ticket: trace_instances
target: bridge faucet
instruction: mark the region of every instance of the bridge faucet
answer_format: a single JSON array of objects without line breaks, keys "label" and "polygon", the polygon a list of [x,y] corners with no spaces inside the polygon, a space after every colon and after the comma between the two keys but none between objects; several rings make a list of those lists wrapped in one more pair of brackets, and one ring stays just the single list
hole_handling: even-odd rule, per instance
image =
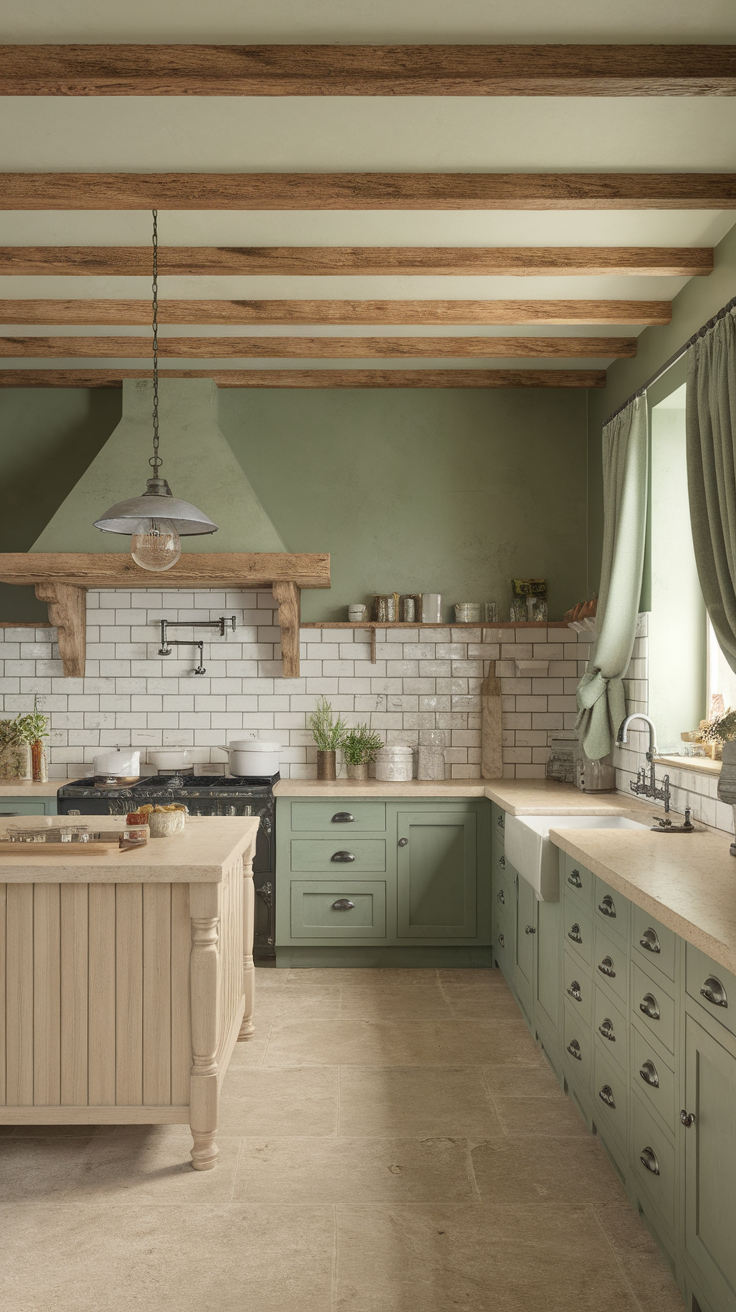
[{"label": "bridge faucet", "polygon": [[656,788],[655,759],[657,753],[656,728],[650,717],[642,713],[633,713],[625,718],[621,725],[618,735],[618,744],[625,745],[628,741],[628,728],[634,720],[643,720],[648,727],[649,737],[649,746],[645,756],[649,766],[649,780],[647,781],[645,766],[638,771],[636,782],[630,781],[630,790],[635,794],[648,797],[654,800],[663,800],[665,814],[669,814],[670,804],[670,783],[668,773],[663,778],[663,788]]}]

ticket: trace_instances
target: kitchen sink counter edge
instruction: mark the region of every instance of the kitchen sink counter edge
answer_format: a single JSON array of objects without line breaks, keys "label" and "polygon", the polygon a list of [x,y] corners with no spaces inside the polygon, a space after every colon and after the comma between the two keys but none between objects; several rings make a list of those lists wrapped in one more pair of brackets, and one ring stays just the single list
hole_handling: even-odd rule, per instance
[{"label": "kitchen sink counter edge", "polygon": [[[550,839],[556,846],[675,933],[736,975],[736,860],[729,852],[730,835],[698,824],[695,833],[668,835],[647,830],[565,829],[563,822],[550,830]],[[652,809],[642,806],[636,809],[620,807],[621,812],[641,820],[652,815]]]}]

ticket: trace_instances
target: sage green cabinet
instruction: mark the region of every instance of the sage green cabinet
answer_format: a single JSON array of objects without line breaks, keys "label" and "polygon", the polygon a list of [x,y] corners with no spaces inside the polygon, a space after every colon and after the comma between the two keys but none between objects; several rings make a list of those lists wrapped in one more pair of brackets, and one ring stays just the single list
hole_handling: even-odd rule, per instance
[{"label": "sage green cabinet", "polygon": [[685,1247],[688,1258],[708,1283],[716,1307],[730,1308],[736,1305],[736,1039],[714,1023],[693,1015],[689,1005],[685,1020],[685,1055],[684,1112],[695,1119],[682,1131],[685,1142],[684,1161]]},{"label": "sage green cabinet", "polygon": [[537,917],[535,943],[534,1011],[538,1029],[544,1030],[546,1037],[558,1034],[561,1001],[560,986],[560,956],[559,947],[560,903],[545,903],[536,904]]},{"label": "sage green cabinet", "polygon": [[534,985],[535,938],[537,931],[536,900],[534,892],[528,882],[519,876],[517,882],[517,912],[515,964],[517,975],[517,988],[524,994],[528,1006],[531,1002]]},{"label": "sage green cabinet", "polygon": [[45,815],[57,815],[57,800],[55,796],[46,798],[6,797],[0,799],[0,818],[5,814],[15,813],[22,816]]},{"label": "sage green cabinet", "polygon": [[487,966],[491,964],[491,895],[490,806],[485,800],[436,798],[413,801],[347,797],[331,799],[276,799],[276,931],[277,965],[393,966]]},{"label": "sage green cabinet", "polygon": [[476,931],[477,846],[475,814],[457,813],[439,809],[431,811],[398,811],[398,913],[397,934],[398,938],[474,938]]}]

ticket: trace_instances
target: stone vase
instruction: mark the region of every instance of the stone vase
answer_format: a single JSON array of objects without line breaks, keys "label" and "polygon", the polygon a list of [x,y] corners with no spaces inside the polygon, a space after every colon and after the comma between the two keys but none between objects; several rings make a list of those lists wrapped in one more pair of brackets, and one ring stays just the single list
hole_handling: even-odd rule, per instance
[{"label": "stone vase", "polygon": [[332,781],[336,780],[336,750],[317,750],[317,776],[318,780],[327,781]]},{"label": "stone vase", "polygon": [[353,763],[347,762],[347,775],[348,779],[359,781],[364,781],[368,779],[369,775],[369,765],[367,762],[363,763]]}]

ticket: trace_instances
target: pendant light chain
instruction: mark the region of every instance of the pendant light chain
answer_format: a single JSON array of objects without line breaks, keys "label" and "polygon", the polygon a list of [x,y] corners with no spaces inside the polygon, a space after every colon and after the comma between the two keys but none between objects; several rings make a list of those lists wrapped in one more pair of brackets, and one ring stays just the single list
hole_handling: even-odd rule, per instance
[{"label": "pendant light chain", "polygon": [[152,283],[152,320],[153,372],[153,457],[148,461],[154,471],[154,477],[158,477],[162,461],[159,455],[158,368],[158,247],[157,224],[157,211],[155,208],[152,212],[153,222],[152,240],[153,254]]}]

